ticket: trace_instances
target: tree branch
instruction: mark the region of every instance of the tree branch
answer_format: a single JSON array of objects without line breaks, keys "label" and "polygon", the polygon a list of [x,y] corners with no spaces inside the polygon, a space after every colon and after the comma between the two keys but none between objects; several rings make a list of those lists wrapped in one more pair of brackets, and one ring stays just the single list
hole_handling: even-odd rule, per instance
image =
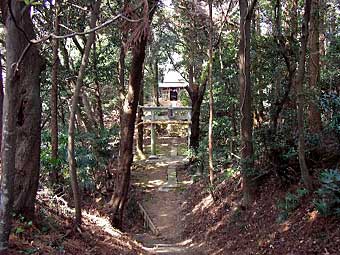
[{"label": "tree branch", "polygon": [[184,72],[182,72],[178,69],[176,64],[173,59],[171,55],[167,50],[166,52],[167,54],[173,67],[174,67],[175,71],[179,73],[184,80],[189,83],[188,79],[187,79],[183,73]]},{"label": "tree branch", "polygon": [[130,19],[125,16],[122,13],[117,15],[113,18],[104,22],[96,27],[80,32],[74,32],[69,34],[63,35],[56,35],[53,33],[50,34],[43,37],[39,39],[34,40],[30,40],[31,43],[34,44],[40,43],[45,41],[51,38],[54,39],[64,39],[73,37],[77,35],[85,35],[96,31],[101,30],[108,26],[120,18],[121,18],[129,22],[133,22],[136,23],[141,21],[144,19],[138,19],[136,20]]}]

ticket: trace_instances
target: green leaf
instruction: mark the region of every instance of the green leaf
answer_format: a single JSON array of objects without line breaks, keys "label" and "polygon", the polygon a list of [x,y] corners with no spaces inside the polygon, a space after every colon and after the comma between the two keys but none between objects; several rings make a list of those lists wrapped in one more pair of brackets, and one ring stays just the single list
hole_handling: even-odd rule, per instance
[{"label": "green leaf", "polygon": [[24,232],[24,229],[21,227],[17,227],[15,230],[15,234],[19,234]]}]

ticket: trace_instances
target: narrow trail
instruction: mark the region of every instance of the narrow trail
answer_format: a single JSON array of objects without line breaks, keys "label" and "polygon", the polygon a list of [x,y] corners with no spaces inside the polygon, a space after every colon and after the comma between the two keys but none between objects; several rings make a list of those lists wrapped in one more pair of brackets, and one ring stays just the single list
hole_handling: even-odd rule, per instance
[{"label": "narrow trail", "polygon": [[184,156],[178,156],[178,144],[176,139],[172,139],[167,146],[170,150],[170,155],[163,155],[154,160],[146,160],[142,169],[136,171],[133,177],[134,184],[140,187],[144,193],[143,200],[141,203],[149,215],[159,232],[157,236],[150,232],[146,232],[136,235],[135,238],[144,245],[145,248],[152,253],[159,254],[199,254],[191,244],[190,240],[186,240],[183,236],[183,217],[181,208],[185,201],[183,193],[188,184],[177,171],[182,168],[186,161]]}]

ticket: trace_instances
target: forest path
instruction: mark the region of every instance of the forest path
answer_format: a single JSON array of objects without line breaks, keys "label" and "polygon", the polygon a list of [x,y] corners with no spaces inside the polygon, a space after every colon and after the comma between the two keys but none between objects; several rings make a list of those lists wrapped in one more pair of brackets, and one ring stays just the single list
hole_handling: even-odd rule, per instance
[{"label": "forest path", "polygon": [[185,157],[178,155],[178,140],[174,138],[169,140],[167,145],[169,155],[161,155],[159,159],[149,160],[139,163],[144,167],[139,167],[134,171],[133,178],[134,185],[138,186],[143,191],[143,200],[140,201],[156,227],[159,233],[157,236],[147,231],[135,235],[135,238],[144,245],[145,249],[156,254],[199,254],[190,244],[190,240],[186,240],[183,236],[183,218],[181,206],[186,202],[183,193],[189,183],[179,171],[183,169],[186,162]]}]

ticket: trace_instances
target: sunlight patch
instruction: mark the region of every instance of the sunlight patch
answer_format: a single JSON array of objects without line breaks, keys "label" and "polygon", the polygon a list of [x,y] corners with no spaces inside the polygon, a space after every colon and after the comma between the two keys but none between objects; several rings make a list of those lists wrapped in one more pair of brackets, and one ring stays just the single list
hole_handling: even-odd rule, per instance
[{"label": "sunlight patch", "polygon": [[102,230],[109,234],[113,237],[120,237],[122,236],[122,232],[112,227],[110,221],[106,218],[83,212],[82,214],[84,218],[90,221],[100,227],[101,227]]},{"label": "sunlight patch", "polygon": [[308,221],[311,222],[315,221],[316,220],[318,216],[318,212],[315,210],[309,213],[308,214]]},{"label": "sunlight patch", "polygon": [[208,196],[202,199],[200,203],[196,205],[192,211],[194,213],[196,213],[199,209],[202,210],[203,210],[209,207],[213,204],[213,199],[211,195],[209,194]]}]

